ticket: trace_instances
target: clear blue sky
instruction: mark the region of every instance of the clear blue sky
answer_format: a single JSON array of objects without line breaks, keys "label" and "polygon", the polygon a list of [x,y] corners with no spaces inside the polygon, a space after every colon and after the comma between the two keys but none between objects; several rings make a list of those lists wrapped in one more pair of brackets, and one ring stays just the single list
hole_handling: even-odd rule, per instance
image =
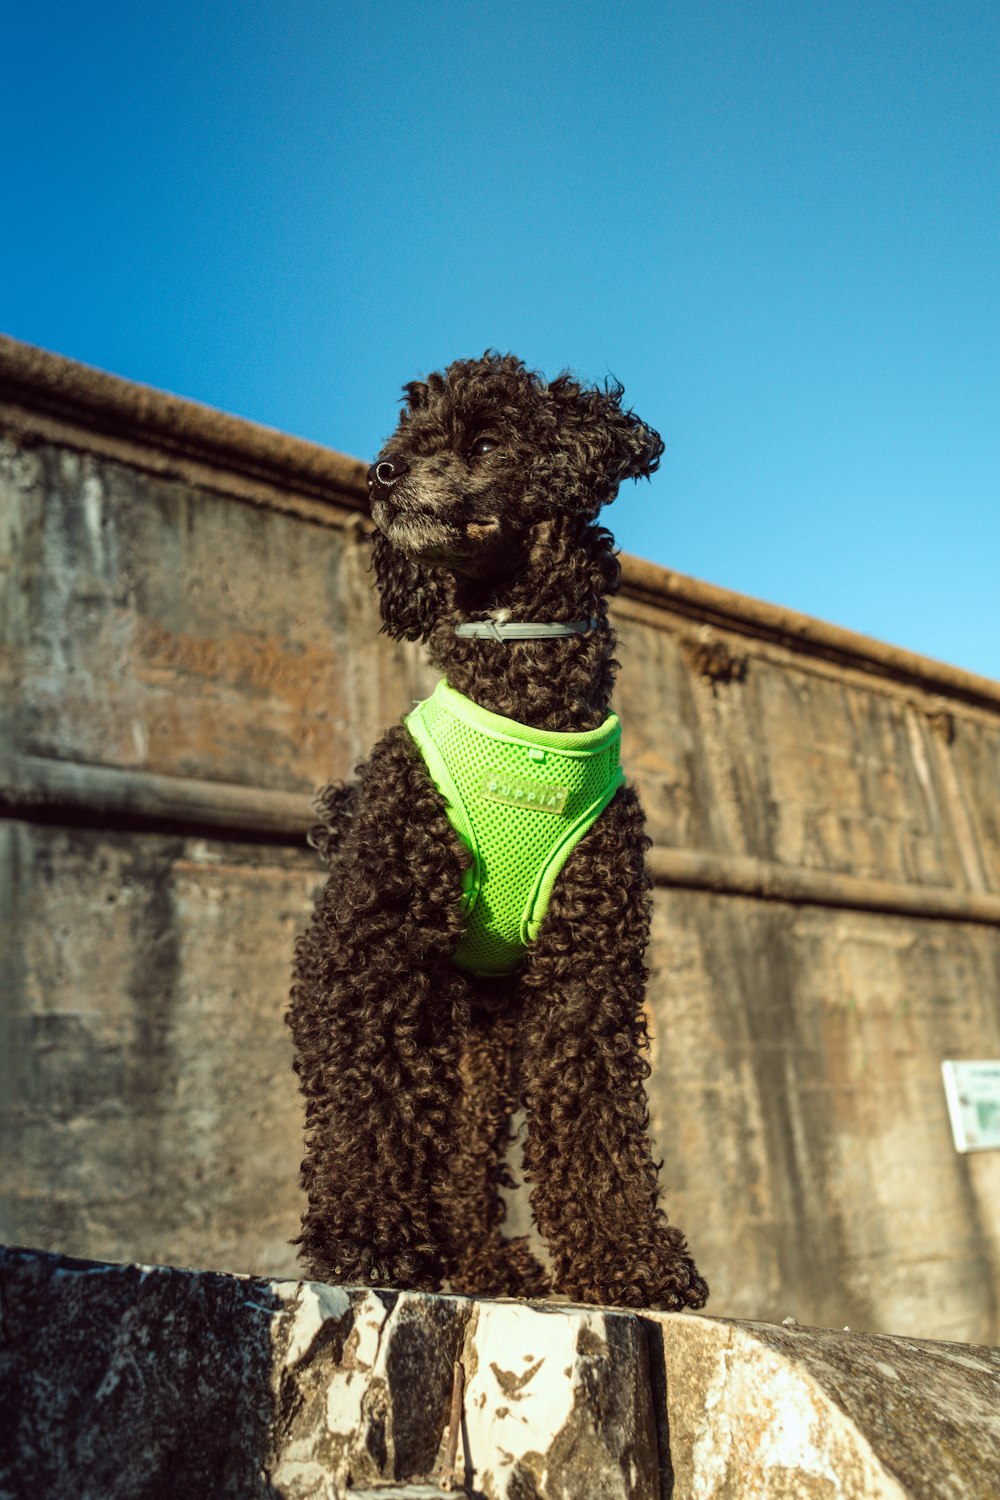
[{"label": "clear blue sky", "polygon": [[493,345],[552,375],[565,366],[590,379],[619,376],[631,405],[664,434],[667,457],[651,485],[628,486],[607,517],[624,548],[685,571],[1000,678],[1000,170],[1000,15],[994,0],[687,0],[508,0],[340,3],[303,0],[36,3],[7,6],[3,34],[0,328],[30,342],[365,457],[392,428],[402,381]]}]

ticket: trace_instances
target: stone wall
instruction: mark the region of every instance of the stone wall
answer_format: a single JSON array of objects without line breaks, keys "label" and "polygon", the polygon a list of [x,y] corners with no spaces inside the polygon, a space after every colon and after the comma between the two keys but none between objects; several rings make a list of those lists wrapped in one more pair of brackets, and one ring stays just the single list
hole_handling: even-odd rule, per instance
[{"label": "stone wall", "polygon": [[14,1500],[99,1500],[202,1495],[265,1500],[447,1500],[448,1492],[491,1500],[790,1500],[992,1500],[1000,1490],[1000,1353],[996,1349],[837,1331],[540,1303],[500,1302],[91,1262],[0,1248],[5,1337],[0,1342],[0,1492]]},{"label": "stone wall", "polygon": [[[4,773],[0,907],[1,1237],[78,1254],[291,1275],[301,1121],[282,1020],[291,947],[316,891],[317,865],[301,840],[314,787],[348,773],[373,739],[432,685],[418,651],[378,637],[363,518],[361,463],[0,339],[0,744]],[[1000,686],[628,558],[617,610],[626,763],[648,807],[657,893],[650,1002],[655,1070],[649,1092],[672,1216],[685,1227],[712,1286],[714,1313],[996,1342],[1000,1267],[1000,1156],[955,1156],[939,1076],[941,1058],[1000,1056]]]}]

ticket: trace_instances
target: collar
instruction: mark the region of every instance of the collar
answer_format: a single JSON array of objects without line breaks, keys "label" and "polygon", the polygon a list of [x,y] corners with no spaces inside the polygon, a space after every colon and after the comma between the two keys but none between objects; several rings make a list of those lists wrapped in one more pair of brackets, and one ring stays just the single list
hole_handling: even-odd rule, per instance
[{"label": "collar", "polygon": [[461,638],[491,639],[497,641],[545,639],[586,633],[596,629],[598,621],[594,619],[563,623],[503,622],[488,619],[461,623],[455,627],[455,635]]}]

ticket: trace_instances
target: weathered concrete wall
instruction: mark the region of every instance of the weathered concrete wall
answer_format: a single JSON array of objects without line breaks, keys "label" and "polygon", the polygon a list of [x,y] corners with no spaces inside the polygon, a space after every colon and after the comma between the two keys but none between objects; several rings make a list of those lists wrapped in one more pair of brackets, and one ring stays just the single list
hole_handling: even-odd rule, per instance
[{"label": "weathered concrete wall", "polygon": [[0,1251],[0,1283],[5,1313],[0,1353],[0,1491],[19,1500],[194,1495],[332,1500],[365,1494],[443,1500],[442,1478],[454,1476],[459,1492],[500,1500],[733,1500],[992,1500],[1000,1490],[1000,1351],[988,1348],[695,1317],[433,1296],[77,1261],[26,1251]]},{"label": "weathered concrete wall", "polygon": [[[291,947],[317,885],[316,862],[300,841],[309,793],[326,778],[346,775],[370,742],[432,684],[418,651],[379,639],[361,516],[364,471],[359,463],[0,340],[0,725],[5,787],[0,921],[1,1235],[78,1254],[169,1261],[281,1275],[292,1274],[301,1124],[282,1019]],[[1000,1261],[1000,1155],[955,1156],[938,1073],[942,1056],[1000,1056],[1000,686],[629,559],[617,612],[626,762],[647,803],[658,884],[651,998],[655,1062],[650,1097],[672,1214],[688,1231],[721,1313],[995,1342]]]}]

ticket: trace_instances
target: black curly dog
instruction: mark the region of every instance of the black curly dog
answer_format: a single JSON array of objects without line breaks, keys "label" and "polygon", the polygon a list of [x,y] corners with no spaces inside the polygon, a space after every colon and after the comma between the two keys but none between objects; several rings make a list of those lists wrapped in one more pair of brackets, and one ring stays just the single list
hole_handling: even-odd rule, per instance
[{"label": "black curly dog", "polygon": [[[476,978],[451,962],[462,929],[461,876],[468,859],[408,730],[399,723],[377,744],[353,786],[328,786],[318,802],[323,822],[312,838],[332,871],[308,929],[298,940],[290,1013],[299,1079],[306,1103],[305,1212],[298,1244],[309,1273],[323,1280],[454,1291],[485,1296],[536,1296],[552,1290],[577,1301],[657,1308],[701,1307],[709,1294],[678,1231],[663,1215],[648,1135],[644,956],[651,906],[642,810],[634,790],[624,786],[570,856],[558,880],[539,936],[510,979]],[[564,374],[547,384],[515,358],[489,353],[407,385],[400,423],[369,474],[374,522],[373,557],[384,629],[396,639],[423,640],[452,687],[488,710],[537,728],[588,731],[605,721],[617,668],[607,606],[621,575],[611,534],[594,520],[625,478],[650,475],[664,450],[659,435],[621,406],[621,387],[586,388]],[[511,1113],[521,1103],[526,1114],[525,1170],[535,1222],[550,1251],[551,1277],[521,1240],[501,1234]],[[587,633],[533,640],[459,639],[456,624],[485,619],[538,622],[596,621]]]}]

